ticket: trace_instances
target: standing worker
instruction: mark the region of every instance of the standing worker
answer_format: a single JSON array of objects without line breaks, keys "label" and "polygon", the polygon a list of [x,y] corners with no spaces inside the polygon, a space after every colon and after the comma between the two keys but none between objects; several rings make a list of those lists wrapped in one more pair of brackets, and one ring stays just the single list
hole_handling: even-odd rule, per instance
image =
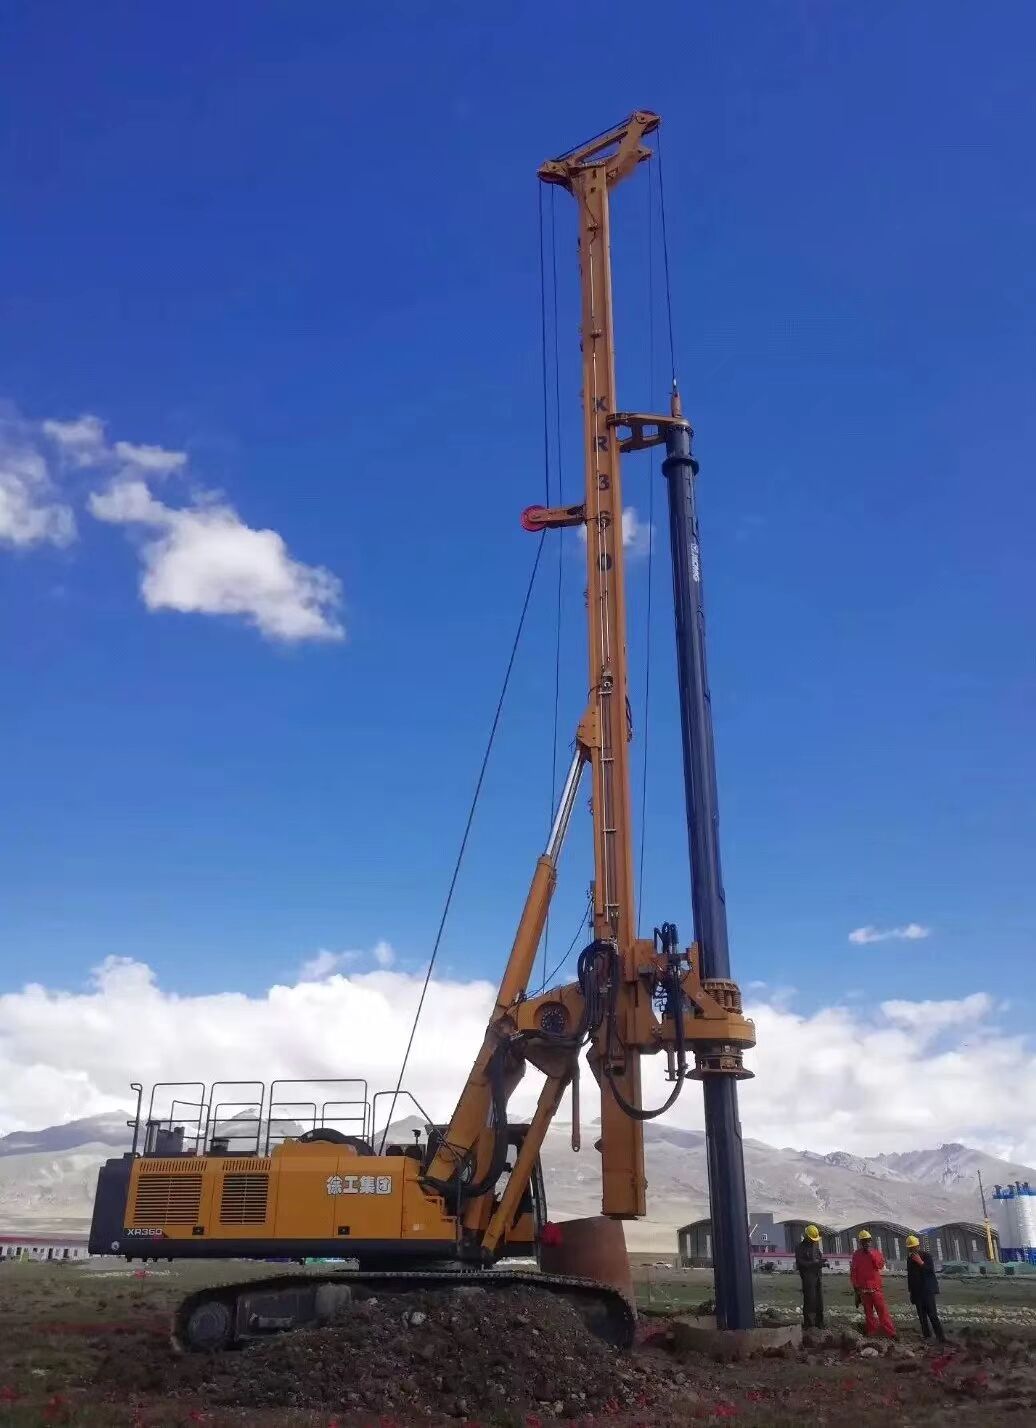
[{"label": "standing worker", "polygon": [[824,1261],[820,1231],[816,1225],[811,1224],[806,1226],[803,1239],[795,1249],[795,1263],[801,1279],[803,1302],[803,1324],[806,1329],[824,1327],[822,1272]]},{"label": "standing worker", "polygon": [[940,1291],[932,1256],[929,1252],[921,1249],[919,1238],[912,1234],[906,1237],[905,1244],[908,1251],[907,1268],[907,1283],[909,1296],[917,1312],[923,1337],[929,1339],[933,1331],[938,1342],[944,1344],[946,1339],[937,1310],[935,1300]]},{"label": "standing worker", "polygon": [[884,1256],[880,1250],[871,1246],[872,1236],[868,1230],[862,1229],[858,1236],[858,1247],[852,1257],[850,1267],[850,1282],[862,1300],[865,1317],[865,1331],[869,1336],[881,1332],[890,1339],[896,1338],[895,1325],[889,1314],[882,1288],[882,1273],[885,1267]]}]

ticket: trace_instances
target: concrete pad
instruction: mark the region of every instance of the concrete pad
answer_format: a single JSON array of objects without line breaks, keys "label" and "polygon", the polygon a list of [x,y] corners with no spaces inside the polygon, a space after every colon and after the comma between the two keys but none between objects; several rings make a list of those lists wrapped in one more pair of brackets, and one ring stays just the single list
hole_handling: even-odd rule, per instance
[{"label": "concrete pad", "polygon": [[802,1327],[797,1325],[760,1327],[747,1330],[731,1330],[717,1329],[715,1317],[683,1315],[673,1319],[671,1325],[674,1345],[677,1349],[695,1351],[726,1362],[743,1359],[768,1351],[785,1347],[798,1348],[802,1339]]}]

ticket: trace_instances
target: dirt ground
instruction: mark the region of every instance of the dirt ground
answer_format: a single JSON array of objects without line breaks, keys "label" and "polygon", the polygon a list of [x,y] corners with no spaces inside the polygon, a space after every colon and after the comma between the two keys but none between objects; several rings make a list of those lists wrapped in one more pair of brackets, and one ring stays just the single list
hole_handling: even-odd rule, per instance
[{"label": "dirt ground", "polygon": [[[509,1428],[546,1428],[553,1424],[634,1425],[719,1423],[730,1420],[752,1427],[878,1421],[890,1425],[979,1425],[1033,1422],[1036,1414],[1036,1283],[971,1281],[944,1284],[943,1306],[952,1343],[946,1352],[925,1347],[894,1280],[889,1289],[901,1335],[893,1347],[866,1343],[855,1330],[853,1305],[837,1303],[838,1281],[829,1283],[830,1331],[792,1349],[730,1365],[675,1351],[669,1328],[675,1298],[685,1307],[708,1296],[709,1277],[701,1271],[638,1284],[643,1314],[636,1348],[621,1353],[590,1337],[572,1306],[529,1289],[493,1295],[449,1290],[358,1298],[333,1326],[287,1335],[236,1353],[211,1356],[174,1354],[167,1334],[172,1306],[187,1292],[207,1282],[267,1272],[272,1266],[149,1267],[147,1272],[100,1260],[83,1266],[0,1265],[0,1424],[159,1425],[319,1425],[323,1428],[461,1423]],[[755,1285],[763,1323],[793,1318],[795,1285],[759,1275]]]}]

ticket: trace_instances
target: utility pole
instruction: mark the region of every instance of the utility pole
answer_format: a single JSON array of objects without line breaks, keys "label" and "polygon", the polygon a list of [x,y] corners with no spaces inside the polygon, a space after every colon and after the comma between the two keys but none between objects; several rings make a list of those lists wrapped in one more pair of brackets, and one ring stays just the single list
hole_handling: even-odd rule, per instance
[{"label": "utility pole", "polygon": [[977,1173],[983,1216],[983,1222],[986,1234],[988,1259],[992,1262],[997,1261],[992,1233],[991,1223],[988,1216],[987,1206],[981,1172],[977,1169]]}]

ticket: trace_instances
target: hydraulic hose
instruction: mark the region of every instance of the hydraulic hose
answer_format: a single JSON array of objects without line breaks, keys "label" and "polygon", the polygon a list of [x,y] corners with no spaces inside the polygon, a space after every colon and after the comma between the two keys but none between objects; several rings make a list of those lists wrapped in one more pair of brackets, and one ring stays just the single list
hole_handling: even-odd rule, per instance
[{"label": "hydraulic hose", "polygon": [[504,1086],[504,1070],[503,1063],[507,1053],[505,1047],[499,1047],[492,1055],[486,1069],[491,1088],[494,1135],[493,1153],[487,1170],[480,1180],[466,1183],[461,1179],[459,1171],[448,1182],[425,1176],[425,1184],[448,1200],[455,1197],[463,1202],[481,1195],[494,1187],[506,1167],[508,1147],[507,1101]]},{"label": "hydraulic hose", "polygon": [[599,980],[595,975],[599,958],[608,954],[610,944],[600,941],[594,941],[586,946],[579,955],[577,962],[577,980],[583,1000],[583,1009],[579,1022],[571,1031],[555,1033],[542,1029],[531,1030],[521,1033],[521,1042],[539,1041],[547,1042],[552,1046],[579,1051],[586,1042],[589,1033],[596,1031],[601,1023],[604,1007]]},{"label": "hydraulic hose", "polygon": [[[658,1118],[674,1105],[683,1088],[686,1069],[686,1048],[683,1019],[684,1015],[682,988],[677,963],[673,961],[666,974],[667,1011],[671,1011],[675,1021],[675,1039],[677,1058],[677,1075],[672,1091],[663,1104],[655,1109],[636,1107],[626,1099],[619,1088],[611,1064],[613,1050],[619,977],[618,956],[613,945],[601,944],[608,947],[610,958],[608,998],[608,1018],[604,1064],[605,1075],[612,1093],[623,1112],[636,1121],[646,1121]],[[662,935],[665,940],[670,929],[667,924]]]},{"label": "hydraulic hose", "polygon": [[[487,1075],[490,1082],[494,1133],[493,1153],[487,1170],[478,1181],[464,1183],[459,1170],[448,1181],[425,1176],[425,1184],[448,1200],[455,1199],[462,1203],[485,1193],[493,1188],[506,1167],[508,1148],[507,1101],[504,1084],[504,1064],[509,1051],[501,1045],[493,1054],[487,1066]],[[572,1032],[557,1036],[541,1030],[524,1034],[522,1040],[543,1040],[578,1051],[590,1034],[600,1027],[607,1006],[597,972],[601,959],[613,954],[614,949],[607,942],[595,941],[584,948],[577,961],[577,976],[583,999],[583,1013],[577,1026]]]}]

